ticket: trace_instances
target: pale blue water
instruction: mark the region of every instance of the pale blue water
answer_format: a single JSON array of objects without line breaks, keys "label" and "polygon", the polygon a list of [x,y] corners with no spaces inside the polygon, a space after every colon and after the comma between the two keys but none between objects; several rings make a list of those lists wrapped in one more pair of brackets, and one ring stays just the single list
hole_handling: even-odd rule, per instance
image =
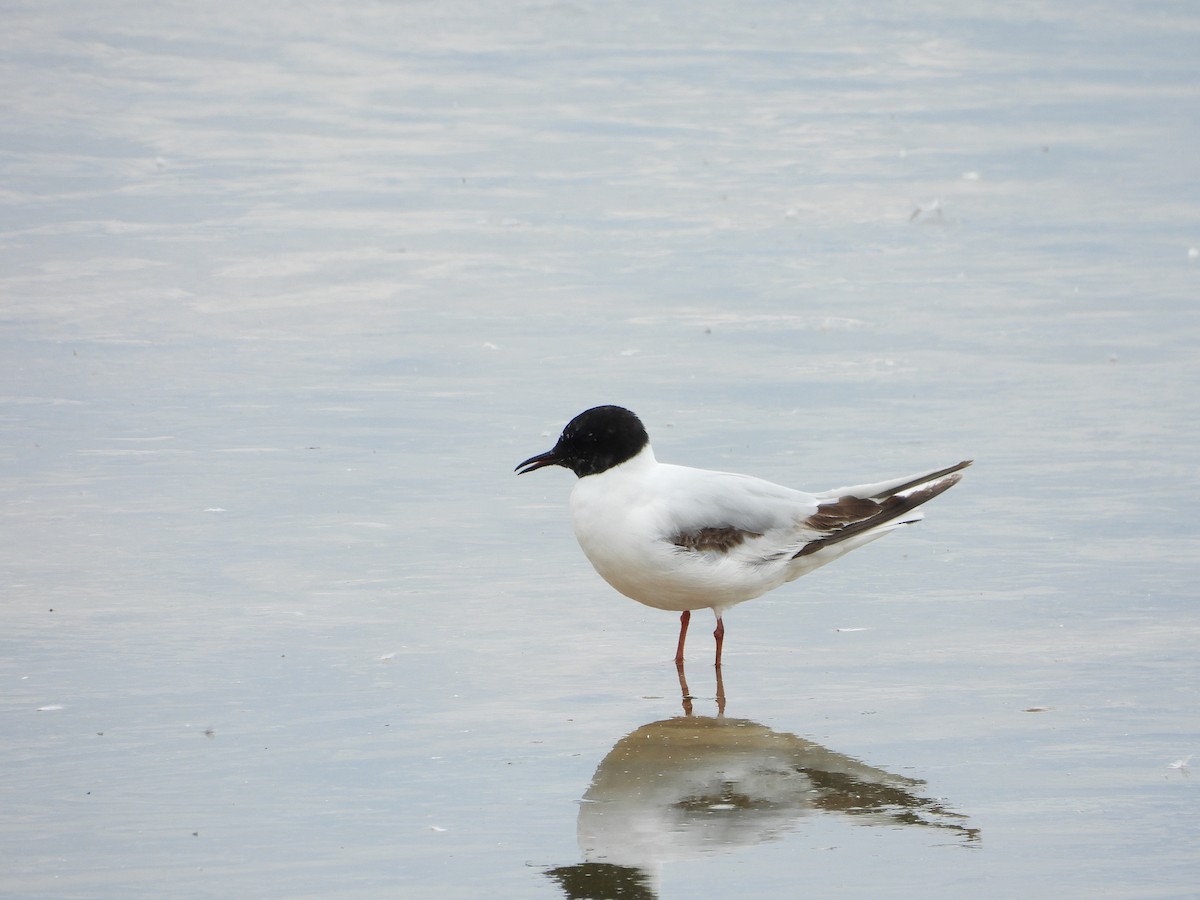
[{"label": "pale blue water", "polygon": [[[817,896],[1184,896],[1195,890],[1196,778],[1182,762],[1200,751],[1197,446],[1200,442],[1200,123],[1196,116],[1200,14],[1190,4],[1029,6],[592,3],[129,4],[9,3],[3,14],[0,164],[0,680],[0,892],[11,896],[550,897],[601,895],[622,884],[666,898],[805,892]],[[686,722],[672,657],[676,619],[618,597],[588,567],[569,532],[566,471],[511,476],[579,410],[606,401],[640,412],[663,460],[739,470],[813,490],[977,458],[965,482],[930,507],[928,520],[727,616],[724,719],[717,722],[708,622],[697,616],[687,670],[695,715]],[[658,793],[606,766],[647,733],[656,750],[627,766],[669,786]]]}]

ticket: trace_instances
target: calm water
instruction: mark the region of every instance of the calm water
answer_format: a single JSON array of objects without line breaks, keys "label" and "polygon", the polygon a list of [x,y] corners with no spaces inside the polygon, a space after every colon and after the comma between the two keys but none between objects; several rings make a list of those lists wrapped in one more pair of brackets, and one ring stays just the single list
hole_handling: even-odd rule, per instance
[{"label": "calm water", "polygon": [[[2,14],[0,181],[0,586],[0,893],[20,897],[253,896],[367,897],[814,896],[1184,896],[1195,890],[1200,710],[1196,446],[1200,446],[1200,14],[1192,4],[844,4],[356,3],[7,3]],[[963,485],[933,503],[927,520],[728,616],[721,715],[704,617],[691,638],[687,705],[671,658],[677,620],[616,596],[581,558],[566,518],[570,473],[510,474],[578,411],[604,401],[641,412],[662,460],[736,469],[813,490],[977,458]]]}]

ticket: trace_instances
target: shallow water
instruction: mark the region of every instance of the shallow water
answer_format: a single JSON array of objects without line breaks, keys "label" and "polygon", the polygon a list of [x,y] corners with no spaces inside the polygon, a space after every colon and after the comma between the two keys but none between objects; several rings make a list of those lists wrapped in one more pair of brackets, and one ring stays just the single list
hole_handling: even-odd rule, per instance
[{"label": "shallow water", "polygon": [[[663,898],[806,891],[819,896],[1183,895],[1193,890],[1197,781],[1185,761],[1200,750],[1195,447],[1200,443],[1200,124],[1194,115],[1200,16],[1187,4],[1072,3],[1054,10],[974,4],[795,6],[427,3],[130,5],[10,3],[5,13],[0,432],[2,517],[0,636],[0,891],[17,896],[587,896],[627,888]],[[663,460],[743,471],[814,490],[977,458],[964,483],[931,505],[927,520],[728,615],[721,713],[703,616],[692,625],[685,704],[673,663],[676,618],[616,596],[581,558],[565,513],[570,473],[510,474],[578,411],[604,401],[640,412]]]}]

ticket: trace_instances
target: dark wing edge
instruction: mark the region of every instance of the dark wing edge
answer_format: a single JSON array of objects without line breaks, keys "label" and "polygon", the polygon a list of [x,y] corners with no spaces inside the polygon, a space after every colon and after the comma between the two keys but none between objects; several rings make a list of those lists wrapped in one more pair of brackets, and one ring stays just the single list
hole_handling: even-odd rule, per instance
[{"label": "dark wing edge", "polygon": [[869,499],[847,496],[820,505],[817,512],[804,523],[820,532],[825,532],[824,536],[809,542],[793,555],[793,559],[813,554],[823,549],[877,528],[895,520],[932,499],[958,483],[962,477],[957,471],[970,465],[972,461],[964,461],[954,466],[928,474],[903,486],[889,490]]},{"label": "dark wing edge", "polygon": [[940,470],[920,475],[907,482],[891,488],[873,496],[872,499],[881,500],[900,494],[919,486],[937,480],[966,468],[973,464],[974,460],[965,460]]}]

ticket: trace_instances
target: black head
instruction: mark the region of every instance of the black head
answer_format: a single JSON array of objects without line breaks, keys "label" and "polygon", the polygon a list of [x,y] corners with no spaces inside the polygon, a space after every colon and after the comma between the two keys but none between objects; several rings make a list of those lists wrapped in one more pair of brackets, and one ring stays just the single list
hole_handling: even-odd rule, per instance
[{"label": "black head", "polygon": [[579,477],[601,473],[634,457],[648,444],[648,436],[642,423],[634,413],[619,406],[599,406],[581,413],[569,422],[553,449],[524,461],[515,468],[519,475],[547,466],[558,465],[571,469]]}]

